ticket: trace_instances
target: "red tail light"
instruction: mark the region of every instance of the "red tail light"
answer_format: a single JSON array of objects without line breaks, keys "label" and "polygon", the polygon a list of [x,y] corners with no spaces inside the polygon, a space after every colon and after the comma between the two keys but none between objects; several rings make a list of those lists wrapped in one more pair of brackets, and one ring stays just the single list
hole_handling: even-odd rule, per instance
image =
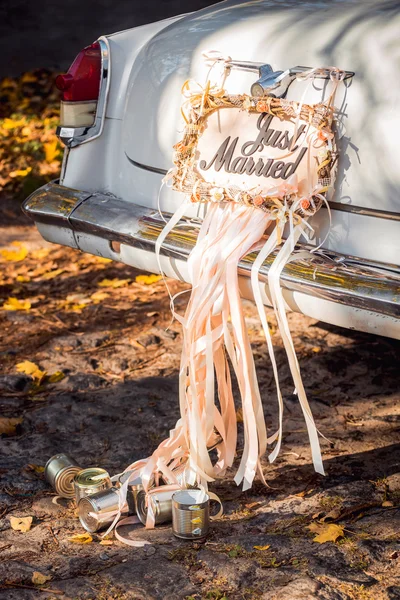
[{"label": "red tail light", "polygon": [[96,42],[91,45],[83,49],[77,56],[66,74],[60,74],[56,79],[56,86],[62,93],[62,101],[69,102],[96,101],[99,95],[101,72],[101,51],[99,42]]}]

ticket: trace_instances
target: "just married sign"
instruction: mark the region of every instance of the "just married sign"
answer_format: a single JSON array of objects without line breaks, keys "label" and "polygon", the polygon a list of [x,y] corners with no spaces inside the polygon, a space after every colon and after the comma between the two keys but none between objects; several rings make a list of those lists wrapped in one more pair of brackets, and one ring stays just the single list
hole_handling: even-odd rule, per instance
[{"label": "just married sign", "polygon": [[292,121],[284,121],[267,113],[250,113],[233,108],[216,111],[207,118],[204,131],[198,142],[196,158],[198,171],[206,181],[220,185],[236,184],[249,188],[258,186],[260,192],[267,192],[269,188],[288,180],[290,176],[296,174],[300,182],[307,177],[307,161],[310,161],[316,172],[318,148],[311,147],[309,154],[307,158],[308,147],[302,144],[306,135],[307,123],[299,122],[297,128]]}]

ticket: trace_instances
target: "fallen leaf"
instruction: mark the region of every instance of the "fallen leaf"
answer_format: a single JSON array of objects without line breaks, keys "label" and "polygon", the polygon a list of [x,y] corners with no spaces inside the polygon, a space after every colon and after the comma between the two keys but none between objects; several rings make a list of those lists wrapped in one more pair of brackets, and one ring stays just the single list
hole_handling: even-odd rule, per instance
[{"label": "fallen leaf", "polygon": [[112,262],[112,259],[107,258],[99,256],[96,256],[95,258],[96,262],[103,264],[109,263]]},{"label": "fallen leaf", "polygon": [[22,84],[23,83],[30,83],[37,82],[37,77],[34,73],[28,72],[27,72],[22,75],[20,80]]},{"label": "fallen leaf", "polygon": [[45,469],[45,467],[31,463],[29,464],[28,464],[26,468],[39,474],[43,473]]},{"label": "fallen leaf", "polygon": [[22,423],[23,419],[21,418],[11,418],[1,417],[0,420],[0,435],[2,435],[11,436],[16,434],[16,429],[18,425]]},{"label": "fallen leaf", "polygon": [[87,304],[91,302],[90,298],[89,298],[83,294],[76,293],[78,294],[69,294],[65,300],[69,303],[74,303]]},{"label": "fallen leaf", "polygon": [[253,546],[254,549],[262,551],[266,550],[270,548],[270,545],[265,545],[263,546]]},{"label": "fallen leaf", "polygon": [[126,286],[132,280],[128,279],[120,279],[117,278],[113,279],[104,279],[96,284],[100,287],[106,287],[117,288]]},{"label": "fallen leaf", "polygon": [[109,294],[105,292],[99,291],[94,293],[90,297],[92,301],[93,299],[94,304],[98,304],[99,303],[103,300],[108,298],[109,296]]},{"label": "fallen leaf", "polygon": [[16,365],[16,371],[20,372],[30,376],[39,384],[40,384],[46,375],[46,371],[42,371],[36,364],[30,361],[26,360],[26,361],[21,362]]},{"label": "fallen leaf", "polygon": [[47,582],[47,581],[51,580],[51,576],[47,576],[37,571],[34,571],[32,575],[32,583],[35,585],[41,585]]},{"label": "fallen leaf", "polygon": [[312,347],[312,352],[317,353],[321,352],[321,348],[316,346],[314,347]]},{"label": "fallen leaf", "polygon": [[5,118],[2,124],[2,127],[7,130],[11,130],[18,127],[25,125],[25,121],[24,119],[16,120],[9,118]]},{"label": "fallen leaf", "polygon": [[344,536],[344,527],[342,526],[331,523],[313,523],[308,526],[308,529],[311,531],[317,533],[316,537],[314,537],[313,541],[322,544],[328,542],[335,542],[339,538]]},{"label": "fallen leaf", "polygon": [[10,245],[15,247],[17,249],[9,250],[5,248],[0,250],[0,253],[4,260],[11,262],[18,262],[24,260],[28,254],[28,250],[26,246],[22,243],[17,241],[13,241]]},{"label": "fallen leaf", "polygon": [[71,542],[78,544],[88,544],[92,543],[93,539],[92,536],[88,533],[85,533],[81,534],[77,534],[67,539]]},{"label": "fallen leaf", "polygon": [[16,281],[21,282],[29,282],[31,278],[23,275],[19,275],[16,277]]},{"label": "fallen leaf", "polygon": [[47,163],[52,163],[57,155],[58,153],[58,142],[56,138],[55,140],[47,143],[44,143],[43,145],[45,153],[45,159]]},{"label": "fallen leaf", "polygon": [[31,302],[28,300],[20,300],[15,297],[9,297],[7,301],[5,301],[2,308],[5,310],[12,311],[29,311],[31,307]]},{"label": "fallen leaf", "polygon": [[388,501],[384,501],[381,506],[384,507],[392,507],[394,506],[393,502],[386,500]]},{"label": "fallen leaf", "polygon": [[17,517],[11,516],[9,517],[11,528],[14,530],[24,532],[24,533],[29,531],[30,530],[32,525],[33,517],[29,516],[30,517]]},{"label": "fallen leaf", "polygon": [[159,275],[152,274],[150,275],[140,275],[136,276],[135,280],[138,284],[139,283],[147,285],[150,285],[159,281],[162,277],[163,276]]},{"label": "fallen leaf", "polygon": [[9,173],[9,177],[11,178],[15,178],[19,177],[23,178],[27,176],[32,170],[32,167],[28,167],[25,169],[21,169],[12,171]]},{"label": "fallen leaf", "polygon": [[64,272],[64,269],[60,268],[43,274],[41,278],[45,280],[50,280],[55,278],[59,275]]},{"label": "fallen leaf", "polygon": [[48,248],[41,248],[31,252],[30,257],[36,260],[41,260],[47,257],[50,252],[50,249]]},{"label": "fallen leaf", "polygon": [[46,378],[46,383],[56,383],[64,379],[65,378],[65,374],[61,371],[56,371],[56,372],[50,375]]},{"label": "fallen leaf", "polygon": [[112,540],[104,539],[99,542],[101,544],[99,545],[109,546],[113,545],[113,541]]}]

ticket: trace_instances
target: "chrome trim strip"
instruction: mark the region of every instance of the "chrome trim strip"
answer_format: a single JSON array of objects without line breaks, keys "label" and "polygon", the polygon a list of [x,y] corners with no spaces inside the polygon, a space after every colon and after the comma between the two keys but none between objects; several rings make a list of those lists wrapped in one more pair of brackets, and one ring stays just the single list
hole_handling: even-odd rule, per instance
[{"label": "chrome trim strip", "polygon": [[400,213],[376,209],[354,205],[350,205],[337,202],[330,201],[329,205],[332,210],[335,210],[370,217],[392,220],[396,221],[400,221]]},{"label": "chrome trim strip", "polygon": [[129,157],[127,153],[125,151],[125,155],[129,162],[134,166],[141,169],[163,175],[165,176],[167,174],[167,170],[155,167],[152,167],[148,165],[145,165],[136,161],[135,161]]},{"label": "chrome trim strip", "polygon": [[93,125],[89,127],[65,127],[61,126],[57,127],[56,133],[62,143],[64,143],[69,149],[92,140],[100,136],[102,132],[104,123],[106,106],[110,84],[111,67],[109,43],[106,37],[102,37],[97,40],[99,42],[101,53],[101,75],[99,95],[97,103],[95,119]]},{"label": "chrome trim strip", "polygon": [[[24,211],[35,221],[69,226],[72,231],[85,233],[154,253],[156,241],[165,224],[156,210],[136,205],[110,195],[79,192],[51,183],[33,193],[24,204]],[[286,265],[281,277],[281,287],[292,292],[296,291],[345,305],[400,319],[400,267],[351,257],[329,251]],[[182,219],[178,226],[169,234],[160,252],[164,255],[186,261],[195,243],[198,230],[190,219]],[[239,263],[239,273],[248,277],[256,254],[252,252]],[[260,271],[260,280],[267,282],[269,268],[276,255],[275,251],[263,265]]]}]

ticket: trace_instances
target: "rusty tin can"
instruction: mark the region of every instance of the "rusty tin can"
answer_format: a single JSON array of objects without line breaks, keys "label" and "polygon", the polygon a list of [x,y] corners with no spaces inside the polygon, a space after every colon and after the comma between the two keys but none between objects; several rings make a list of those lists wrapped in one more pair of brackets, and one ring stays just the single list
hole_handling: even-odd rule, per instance
[{"label": "rusty tin can", "polygon": [[112,487],[111,479],[107,471],[100,468],[95,467],[82,470],[75,478],[74,482],[75,490],[75,496],[77,504],[79,503],[80,499],[91,495],[110,488]]},{"label": "rusty tin can", "polygon": [[[141,478],[140,476],[131,480],[128,485],[126,498],[129,509],[129,514],[133,515],[137,513],[137,497],[139,492],[144,489]],[[129,471],[122,474],[118,479],[118,484],[120,488],[124,484],[131,474],[131,472]]]},{"label": "rusty tin can", "polygon": [[66,498],[73,498],[75,494],[74,481],[75,476],[83,470],[74,459],[63,453],[54,455],[46,462],[44,474],[46,479],[55,490],[59,496]]},{"label": "rusty tin can", "polygon": [[[172,497],[175,491],[176,490],[163,490],[161,486],[160,488],[153,488],[152,493],[147,494],[148,502],[151,503],[156,525],[163,523],[172,521]],[[138,519],[145,525],[146,523],[148,509],[146,503],[146,494],[144,490],[140,490],[137,495],[136,508]]]},{"label": "rusty tin can", "polygon": [[210,500],[209,496],[203,490],[197,489],[188,489],[184,490],[175,491],[172,498],[172,529],[175,536],[184,539],[191,540],[203,538],[208,534],[210,525],[210,514],[209,510]]},{"label": "rusty tin can", "polygon": [[[119,498],[118,489],[114,488],[110,488],[80,499],[78,503],[78,514],[81,524],[88,532],[93,533],[105,528],[111,524],[118,513],[119,507]],[[121,512],[121,516],[127,516],[129,512],[128,504],[125,503]]]}]

